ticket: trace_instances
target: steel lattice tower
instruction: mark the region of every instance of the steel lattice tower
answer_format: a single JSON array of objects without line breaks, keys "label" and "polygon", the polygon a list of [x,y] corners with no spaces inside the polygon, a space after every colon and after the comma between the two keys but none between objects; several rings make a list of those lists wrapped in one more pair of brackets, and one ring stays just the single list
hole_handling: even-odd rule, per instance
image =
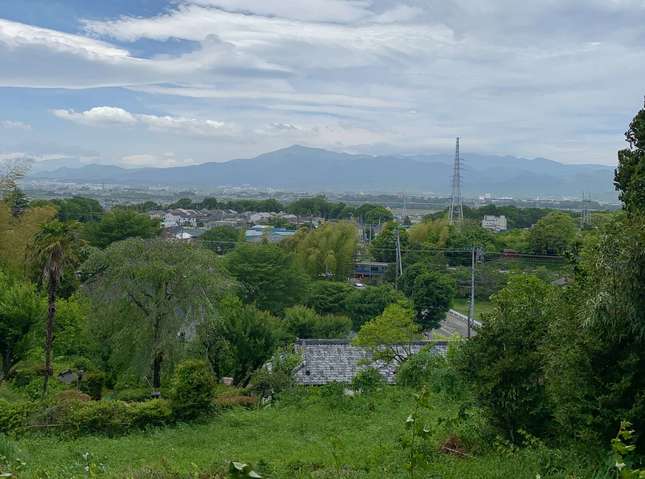
[{"label": "steel lattice tower", "polygon": [[461,160],[459,150],[459,136],[456,139],[456,148],[453,168],[451,200],[449,210],[449,224],[454,225],[452,224],[461,225],[463,222],[463,205],[461,191]]}]

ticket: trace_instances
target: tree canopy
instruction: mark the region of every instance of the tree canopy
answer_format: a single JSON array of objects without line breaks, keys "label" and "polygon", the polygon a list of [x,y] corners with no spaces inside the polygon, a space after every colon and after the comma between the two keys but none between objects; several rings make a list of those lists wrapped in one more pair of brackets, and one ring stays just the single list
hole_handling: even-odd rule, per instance
[{"label": "tree canopy", "polygon": [[114,242],[130,238],[141,238],[145,239],[152,238],[159,235],[160,231],[160,227],[159,220],[153,219],[146,215],[138,213],[130,209],[117,208],[106,213],[101,217],[100,221],[88,224],[86,228],[86,235],[88,240],[91,245],[102,248],[106,247]]},{"label": "tree canopy", "polygon": [[296,263],[294,255],[285,251],[276,244],[241,244],[225,256],[225,265],[234,278],[238,280],[241,286],[241,296],[245,302],[255,304],[259,309],[268,310],[275,314],[281,314],[284,308],[297,304],[306,295],[308,279],[301,267]]},{"label": "tree canopy", "polygon": [[569,214],[562,212],[552,212],[538,221],[530,230],[529,243],[532,252],[536,254],[557,255],[562,255],[571,247],[576,237],[577,229],[575,221]]},{"label": "tree canopy", "polygon": [[638,211],[642,213],[645,212],[645,108],[643,108],[637,114],[632,121],[626,134],[626,140],[629,144],[629,147],[618,152],[618,167],[615,172],[615,177],[614,182],[616,189],[620,191],[620,198],[628,211],[633,212]]},{"label": "tree canopy", "polygon": [[96,313],[94,327],[101,332],[102,340],[110,343],[113,353],[109,359],[110,363],[119,370],[131,370],[138,374],[150,375],[154,386],[158,388],[161,379],[162,364],[170,370],[181,354],[183,343],[180,339],[190,337],[196,325],[203,321],[209,311],[217,309],[221,298],[236,286],[215,254],[205,249],[181,242],[169,242],[158,239],[147,240],[130,239],[112,244],[102,251],[95,252],[83,265],[84,289],[91,301]]}]

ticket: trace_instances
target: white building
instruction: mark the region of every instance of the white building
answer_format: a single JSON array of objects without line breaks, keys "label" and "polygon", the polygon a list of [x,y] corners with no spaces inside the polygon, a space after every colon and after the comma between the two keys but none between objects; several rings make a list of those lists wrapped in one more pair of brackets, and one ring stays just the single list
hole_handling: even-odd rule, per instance
[{"label": "white building", "polygon": [[485,215],[481,223],[482,228],[488,229],[496,232],[507,231],[507,218],[503,215],[499,216],[489,215]]}]

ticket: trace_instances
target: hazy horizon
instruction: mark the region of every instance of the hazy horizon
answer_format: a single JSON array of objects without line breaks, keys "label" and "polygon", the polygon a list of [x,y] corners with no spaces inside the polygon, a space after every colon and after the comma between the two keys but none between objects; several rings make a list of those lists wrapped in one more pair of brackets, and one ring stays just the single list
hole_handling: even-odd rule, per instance
[{"label": "hazy horizon", "polygon": [[524,5],[506,0],[479,3],[462,0],[312,0],[306,4],[293,0],[114,0],[106,3],[77,0],[33,0],[0,4],[0,103],[0,159],[25,155],[36,159],[77,158],[80,164],[99,163],[131,167],[174,166],[248,158],[296,144],[344,152],[376,155],[452,153],[455,136],[463,137],[464,152],[530,158],[541,157],[569,164],[616,165],[616,150],[625,147],[623,131],[643,101],[645,4],[631,0],[571,0]]}]

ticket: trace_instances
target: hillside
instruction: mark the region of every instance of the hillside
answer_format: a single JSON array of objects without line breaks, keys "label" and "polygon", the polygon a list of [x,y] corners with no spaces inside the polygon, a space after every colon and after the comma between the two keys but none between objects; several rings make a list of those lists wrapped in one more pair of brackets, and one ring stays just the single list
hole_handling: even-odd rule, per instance
[{"label": "hillside", "polygon": [[[293,146],[251,158],[179,167],[126,169],[115,166],[87,165],[77,168],[64,167],[44,172],[42,164],[29,178],[79,182],[106,182],[130,185],[166,185],[207,188],[225,186],[243,186],[303,191],[337,191],[430,192],[440,194],[448,194],[452,169],[452,157],[448,155],[402,156],[377,156],[355,155],[299,146]],[[463,189],[465,194],[474,195],[486,192],[498,195],[510,195],[522,197],[569,195],[578,197],[583,191],[598,196],[613,196],[612,187],[613,167],[601,165],[568,165],[541,158],[530,159],[464,153]]]}]

